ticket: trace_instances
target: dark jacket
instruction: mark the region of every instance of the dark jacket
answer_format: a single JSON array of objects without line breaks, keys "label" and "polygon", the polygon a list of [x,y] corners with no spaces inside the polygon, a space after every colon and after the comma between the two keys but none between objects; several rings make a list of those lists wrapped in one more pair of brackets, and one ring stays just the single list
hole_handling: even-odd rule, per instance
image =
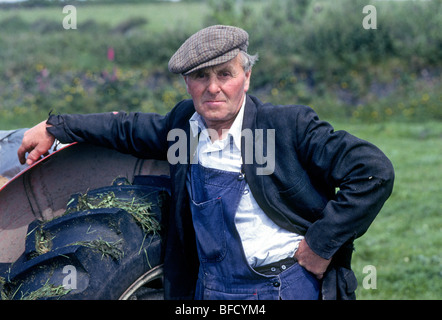
[{"label": "dark jacket", "polygon": [[[254,97],[247,96],[243,125],[243,129],[250,129],[255,138],[257,133],[264,132],[263,150],[267,150],[265,129],[275,129],[275,164],[273,174],[257,175],[257,168],[263,168],[262,159],[244,162],[243,169],[252,193],[262,209],[274,222],[285,229],[305,235],[305,239],[313,251],[322,257],[328,259],[333,257],[332,262],[323,280],[322,299],[341,299],[354,298],[356,280],[350,266],[353,240],[365,233],[392,191],[394,176],[392,164],[377,147],[344,131],[335,131],[329,123],[319,120],[315,112],[309,107],[293,105],[288,106],[264,104]],[[138,157],[166,160],[169,147],[176,145],[177,140],[168,141],[168,133],[173,129],[182,129],[190,139],[189,119],[195,111],[192,100],[186,100],[179,103],[165,116],[141,113],[107,113],[103,114],[51,116],[47,122],[55,126],[47,130],[62,142],[87,142],[114,148],[121,152],[130,153]],[[173,201],[167,232],[165,263],[165,283],[166,297],[171,299],[192,298],[198,267],[194,235],[189,205],[189,200],[185,184],[192,143],[188,140],[187,162],[170,165]],[[253,146],[246,145],[248,139],[243,139],[242,150],[245,159],[244,151]]]}]

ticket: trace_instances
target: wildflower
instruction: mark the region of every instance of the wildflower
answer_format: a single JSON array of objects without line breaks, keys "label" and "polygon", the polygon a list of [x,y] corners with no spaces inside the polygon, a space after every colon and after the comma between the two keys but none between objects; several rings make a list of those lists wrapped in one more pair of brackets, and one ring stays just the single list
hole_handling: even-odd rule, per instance
[{"label": "wildflower", "polygon": [[107,59],[110,61],[114,61],[115,56],[115,52],[113,48],[111,47],[109,47],[107,51]]}]

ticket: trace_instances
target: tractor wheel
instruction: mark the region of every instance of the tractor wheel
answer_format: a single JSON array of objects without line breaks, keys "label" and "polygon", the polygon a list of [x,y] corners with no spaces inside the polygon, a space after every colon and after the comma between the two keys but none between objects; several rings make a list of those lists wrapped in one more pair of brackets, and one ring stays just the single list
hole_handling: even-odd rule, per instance
[{"label": "tractor wheel", "polygon": [[167,178],[155,177],[147,180],[155,185],[130,185],[118,181],[111,186],[93,190],[84,195],[73,195],[67,206],[66,214],[49,221],[36,220],[28,226],[25,251],[16,262],[12,263],[3,276],[2,299],[66,299],[71,300],[162,299],[162,268],[163,256],[161,230],[162,215],[166,212],[169,198],[167,190],[164,186],[167,182],[160,180]]}]

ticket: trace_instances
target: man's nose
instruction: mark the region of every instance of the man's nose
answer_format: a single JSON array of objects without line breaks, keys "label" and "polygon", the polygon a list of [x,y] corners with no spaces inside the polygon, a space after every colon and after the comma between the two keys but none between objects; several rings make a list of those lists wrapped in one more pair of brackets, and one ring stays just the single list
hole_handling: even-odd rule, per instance
[{"label": "man's nose", "polygon": [[211,76],[208,81],[207,87],[207,91],[212,94],[216,94],[220,92],[221,91],[220,84],[217,78],[218,77]]}]

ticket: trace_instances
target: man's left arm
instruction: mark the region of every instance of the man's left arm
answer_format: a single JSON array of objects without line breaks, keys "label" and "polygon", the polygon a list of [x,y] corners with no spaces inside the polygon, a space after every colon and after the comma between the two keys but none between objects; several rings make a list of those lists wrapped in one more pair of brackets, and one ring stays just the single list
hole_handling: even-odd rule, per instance
[{"label": "man's left arm", "polygon": [[324,259],[329,260],[344,243],[353,238],[359,237],[366,232],[392,191],[394,178],[394,171],[391,163],[384,153],[371,143],[357,138],[344,131],[334,131],[332,126],[326,122],[319,120],[313,110],[307,108],[298,115],[297,123],[298,151],[306,170],[322,177],[327,184],[335,186],[338,190],[334,199],[330,200],[324,209],[320,218],[310,226],[305,236],[306,243],[313,252]]}]

